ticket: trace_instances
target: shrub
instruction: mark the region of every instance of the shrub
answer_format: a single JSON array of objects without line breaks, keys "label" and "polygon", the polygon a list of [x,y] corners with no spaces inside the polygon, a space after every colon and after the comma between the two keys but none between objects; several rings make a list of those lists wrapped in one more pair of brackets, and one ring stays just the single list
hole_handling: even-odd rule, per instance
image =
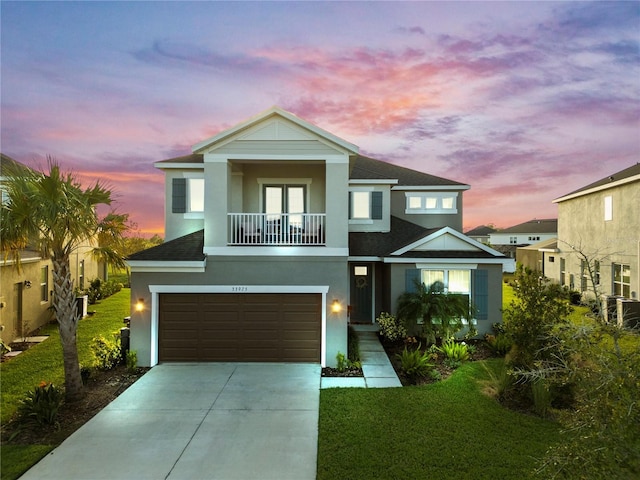
[{"label": "shrub", "polygon": [[407,335],[407,331],[403,323],[394,316],[383,311],[376,320],[380,327],[380,335],[385,339],[391,342],[395,342],[404,339]]},{"label": "shrub", "polygon": [[119,282],[113,281],[102,282],[100,279],[95,279],[91,281],[90,288],[85,292],[88,296],[88,300],[89,304],[95,304],[98,300],[106,298],[118,292],[123,288],[123,284]]},{"label": "shrub", "polygon": [[20,422],[28,425],[33,424],[41,426],[55,424],[58,412],[63,400],[63,395],[60,389],[51,383],[43,382],[33,390],[28,392],[25,397],[20,403],[18,407],[18,413]]},{"label": "shrub", "polygon": [[445,360],[449,360],[450,362],[454,362],[458,366],[463,363],[469,359],[469,355],[468,346],[463,342],[458,343],[452,340],[446,340],[438,350],[445,355]]},{"label": "shrub", "polygon": [[430,355],[426,352],[422,352],[419,345],[417,349],[409,350],[405,347],[402,353],[397,355],[401,363],[402,371],[410,378],[414,379],[417,377],[422,377],[427,376],[434,366],[430,361]]},{"label": "shrub", "polygon": [[137,352],[134,350],[129,350],[126,354],[126,365],[127,369],[129,372],[133,372],[136,370],[137,366]]},{"label": "shrub", "polygon": [[551,407],[552,399],[552,395],[549,386],[545,380],[540,377],[531,383],[531,390],[535,412],[542,418],[546,418]]},{"label": "shrub", "polygon": [[91,344],[91,349],[96,361],[96,367],[100,370],[110,370],[116,367],[122,360],[121,354],[120,339],[118,335],[114,335],[115,339],[111,341],[101,336],[93,338]]},{"label": "shrub", "polygon": [[357,334],[351,325],[348,328],[348,351],[347,356],[350,362],[360,362],[360,358],[359,341]]},{"label": "shrub", "polygon": [[83,385],[87,384],[89,379],[91,376],[91,370],[90,368],[86,366],[80,365],[80,372]]},{"label": "shrub", "polygon": [[514,300],[503,311],[504,324],[506,333],[514,341],[514,347],[510,353],[509,361],[514,368],[531,369],[539,362],[543,362],[554,358],[557,354],[557,349],[551,348],[554,330],[562,327],[568,323],[567,319],[572,309],[566,300],[562,287],[549,281],[538,272],[519,266],[514,284]]},{"label": "shrub", "polygon": [[504,356],[508,353],[511,348],[513,344],[512,340],[504,333],[499,333],[496,335],[486,335],[485,339],[488,345],[494,354],[498,356]]}]

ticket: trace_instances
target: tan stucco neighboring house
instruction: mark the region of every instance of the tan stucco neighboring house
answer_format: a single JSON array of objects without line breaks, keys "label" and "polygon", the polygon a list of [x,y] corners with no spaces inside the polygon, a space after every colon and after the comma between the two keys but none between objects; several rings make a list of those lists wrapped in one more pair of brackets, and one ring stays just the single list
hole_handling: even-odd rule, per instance
[{"label": "tan stucco neighboring house", "polygon": [[158,162],[154,165],[165,173],[165,243],[129,257],[132,277],[131,347],[136,350],[140,366],[166,362],[231,361],[308,362],[335,367],[337,353],[346,353],[348,323],[372,324],[382,311],[395,313],[398,295],[416,286],[416,282],[443,281],[450,291],[466,295],[477,307],[475,320],[479,334],[490,331],[492,322],[500,322],[502,266],[512,261],[496,251],[460,233],[462,229],[463,194],[468,185],[360,155],[358,147],[276,106],[193,146],[190,154]]},{"label": "tan stucco neighboring house", "polygon": [[[7,344],[28,335],[36,329],[53,319],[51,311],[53,290],[52,262],[48,259],[40,256],[39,252],[32,250],[25,250],[20,253],[20,268],[18,268],[13,258],[0,251],[0,338]],[[104,264],[93,259],[90,253],[93,247],[88,245],[76,250],[71,256],[70,262],[72,278],[75,286],[80,289],[87,289],[91,281],[96,278],[105,279],[106,268]],[[3,154],[0,157],[0,191],[5,192],[2,188],[3,180],[2,169],[11,163],[25,169],[29,168]],[[2,193],[2,202],[7,201],[6,194]]]},{"label": "tan stucco neighboring house", "polygon": [[583,252],[594,262],[599,293],[609,298],[610,308],[614,303],[614,297],[638,301],[640,287],[640,164],[637,163],[554,200],[558,207],[558,252],[553,262],[545,261],[545,274],[570,288],[582,292],[585,297],[592,291],[585,262],[576,252]]},{"label": "tan stucco neighboring house", "polygon": [[546,240],[529,245],[516,248],[516,262],[527,268],[539,271],[545,276],[545,263],[555,263],[558,251],[557,246],[557,238],[551,238]]}]

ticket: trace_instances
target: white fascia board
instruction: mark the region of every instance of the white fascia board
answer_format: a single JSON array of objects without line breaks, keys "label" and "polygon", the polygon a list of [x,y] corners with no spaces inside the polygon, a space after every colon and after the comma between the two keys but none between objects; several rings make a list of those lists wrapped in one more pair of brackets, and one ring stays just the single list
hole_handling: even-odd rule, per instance
[{"label": "white fascia board", "polygon": [[509,257],[497,258],[448,258],[444,259],[440,257],[431,259],[425,258],[395,257],[385,257],[383,260],[384,263],[395,264],[402,264],[413,263],[423,265],[430,265],[430,269],[435,265],[469,265],[486,264],[507,265],[513,262],[515,260]]},{"label": "white fascia board", "polygon": [[398,186],[392,187],[392,190],[397,191],[453,191],[468,190],[471,188],[470,185],[433,185],[409,186],[402,185]]},{"label": "white fascia board", "polygon": [[[310,161],[322,161],[333,164],[344,164],[349,162],[349,155],[315,154],[307,154],[303,155],[299,154],[292,155],[282,154],[217,154],[213,153],[211,154],[204,154],[204,163],[226,163],[235,160],[248,161],[252,160],[267,161],[289,161],[293,162]],[[199,168],[203,168],[201,164]]]},{"label": "white fascia board", "polygon": [[450,234],[467,243],[481,250],[497,257],[504,257],[504,255],[497,251],[465,235],[450,227],[445,227],[437,231],[410,244],[398,250],[391,253],[392,256],[401,255],[408,252],[416,247],[428,242],[445,234]]},{"label": "white fascia board", "polygon": [[359,147],[336,136],[278,107],[274,106],[269,109],[254,116],[208,139],[198,143],[192,146],[192,152],[196,153],[210,146],[251,127],[272,116],[276,115],[286,119],[300,127],[309,131],[322,138],[347,150],[352,153],[359,153]]},{"label": "white fascia board", "polygon": [[354,262],[379,262],[383,260],[383,258],[382,257],[372,256],[349,256],[347,261]]},{"label": "white fascia board", "polygon": [[314,247],[308,246],[228,246],[226,247],[204,247],[204,253],[209,256],[234,256],[243,257],[262,256],[285,257],[304,257],[308,256],[315,257],[348,257],[348,248],[330,248],[322,246]]},{"label": "white fascia board", "polygon": [[234,293],[241,294],[264,293],[274,294],[275,293],[311,293],[326,294],[329,290],[329,286],[323,285],[248,285],[244,284],[224,285],[149,285],[149,289],[150,293]]},{"label": "white fascia board", "polygon": [[154,167],[162,170],[169,169],[182,169],[180,170],[189,169],[199,169],[203,171],[204,167],[203,163],[183,163],[175,162],[177,163],[172,163],[154,162]]},{"label": "white fascia board", "polygon": [[349,185],[377,185],[375,184],[383,185],[381,184],[388,185],[394,185],[398,183],[398,179],[374,179],[370,180],[366,179],[349,179]]},{"label": "white fascia board", "polygon": [[539,248],[541,249],[536,249],[541,252],[556,253],[560,253],[561,251],[557,248]]},{"label": "white fascia board", "polygon": [[131,272],[140,273],[160,272],[171,273],[201,273],[205,272],[206,264],[206,259],[202,261],[129,261],[127,263],[131,269]]},{"label": "white fascia board", "polygon": [[15,263],[25,264],[36,263],[42,261],[47,261],[50,259],[43,259],[42,257],[36,256],[38,257],[26,257],[28,258],[20,257],[20,258],[18,262],[14,259],[13,258],[9,258],[5,260],[3,259],[0,264],[4,266],[11,266],[17,264]]},{"label": "white fascia board", "polygon": [[640,175],[635,175],[623,179],[599,186],[586,190],[563,196],[556,199],[552,200],[552,203],[558,203],[575,198],[586,195],[609,189],[629,183],[640,181]]}]

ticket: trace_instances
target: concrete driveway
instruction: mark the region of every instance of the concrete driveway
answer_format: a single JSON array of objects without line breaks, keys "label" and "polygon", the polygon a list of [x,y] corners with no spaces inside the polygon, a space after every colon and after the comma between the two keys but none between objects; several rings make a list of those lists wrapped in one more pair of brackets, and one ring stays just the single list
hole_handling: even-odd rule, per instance
[{"label": "concrete driveway", "polygon": [[298,480],[315,479],[316,475],[319,394],[321,367],[313,364],[203,363],[199,364],[161,364],[152,369],[108,406],[27,472],[21,479],[124,479],[225,479],[293,479]]}]

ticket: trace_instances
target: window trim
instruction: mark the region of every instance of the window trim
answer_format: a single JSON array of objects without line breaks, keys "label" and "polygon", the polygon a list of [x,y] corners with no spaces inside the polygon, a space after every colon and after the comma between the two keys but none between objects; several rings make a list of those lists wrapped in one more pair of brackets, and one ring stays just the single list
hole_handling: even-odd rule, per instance
[{"label": "window trim", "polygon": [[[612,275],[611,279],[612,283],[612,291],[613,295],[618,295],[622,296],[626,298],[631,298],[631,265],[627,263],[612,263]],[[625,277],[624,274],[625,268],[628,269],[629,275],[629,281],[627,282],[624,281]],[[618,268],[620,271],[620,279],[618,282],[616,279],[616,271]],[[615,287],[619,285],[619,292]],[[628,294],[624,294],[626,290]]]},{"label": "window trim", "polygon": [[[41,266],[40,287],[40,299],[41,303],[49,303],[49,267],[50,266],[46,265]],[[42,280],[44,276],[44,281]]]},{"label": "window trim", "polygon": [[[185,211],[183,215],[185,219],[204,219],[205,200],[206,198],[205,192],[206,186],[204,180],[204,173],[186,172],[182,174],[186,181],[185,204]],[[202,180],[203,182],[202,202],[203,208],[202,210],[191,210],[192,204],[191,191],[192,187],[191,182],[193,180]]]},{"label": "window trim", "polygon": [[[405,214],[457,214],[458,192],[420,192],[410,191],[405,193]],[[446,199],[453,199],[453,208],[447,208],[443,207],[443,201]],[[433,208],[427,207],[427,199],[435,199],[437,205]],[[413,199],[420,199],[420,207],[411,207],[410,204]]]},{"label": "window trim", "polygon": [[[357,187],[349,189],[348,214],[349,224],[372,224],[376,221],[384,220],[384,206],[385,198],[383,190],[377,190],[373,187]],[[368,193],[369,210],[368,217],[353,217],[354,207],[354,193]]]},{"label": "window trim", "polygon": [[613,219],[613,199],[611,195],[609,195],[604,197],[604,221],[612,221]]}]

